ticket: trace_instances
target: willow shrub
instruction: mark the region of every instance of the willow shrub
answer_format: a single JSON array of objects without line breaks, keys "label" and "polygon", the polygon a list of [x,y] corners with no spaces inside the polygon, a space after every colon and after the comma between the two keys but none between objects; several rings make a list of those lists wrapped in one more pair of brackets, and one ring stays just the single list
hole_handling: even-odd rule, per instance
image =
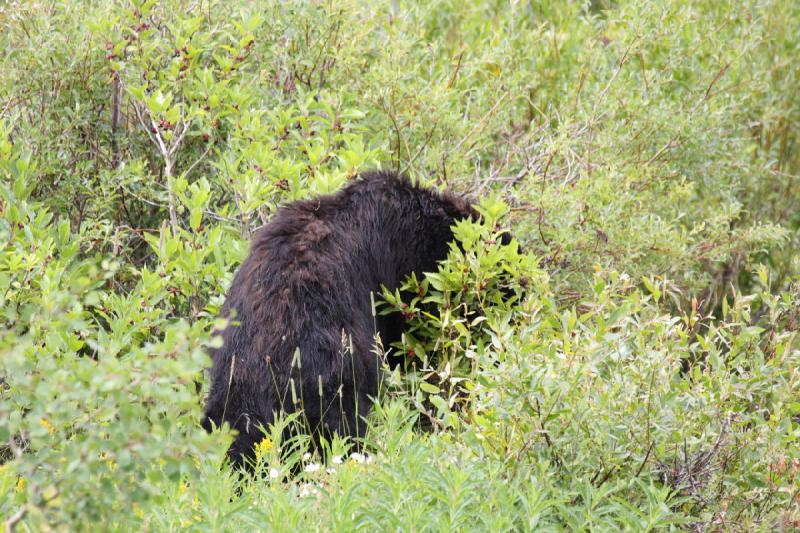
[{"label": "willow shrub", "polygon": [[[798,245],[800,7],[794,1],[590,2],[405,1],[261,2],[117,0],[109,2],[8,2],[0,6],[0,295],[0,512],[11,528],[196,529],[607,529],[790,529],[798,527]],[[455,227],[460,243],[438,270],[375,302],[379,311],[400,307],[410,326],[403,344],[380,348],[405,352],[405,371],[388,373],[363,454],[350,456],[345,442],[335,441],[326,457],[283,452],[277,427],[259,446],[259,478],[240,478],[221,467],[228,436],[201,432],[196,424],[207,385],[203,371],[221,301],[252,235],[285,202],[335,190],[363,169],[377,166],[401,170],[419,179],[486,199],[483,223]],[[497,243],[501,228],[509,229],[524,250]]]}]

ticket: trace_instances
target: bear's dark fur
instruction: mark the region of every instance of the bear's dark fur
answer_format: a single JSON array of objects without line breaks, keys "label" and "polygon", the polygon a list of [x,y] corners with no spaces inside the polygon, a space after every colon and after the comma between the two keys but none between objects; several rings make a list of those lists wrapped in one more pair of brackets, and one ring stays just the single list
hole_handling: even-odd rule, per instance
[{"label": "bear's dark fur", "polygon": [[396,315],[373,317],[370,292],[379,294],[382,285],[394,291],[408,274],[436,270],[436,263],[447,256],[454,221],[467,217],[478,218],[468,201],[447,192],[439,192],[412,184],[407,178],[390,172],[368,172],[335,194],[286,205],[253,239],[250,252],[234,279],[222,311],[225,317],[235,308],[235,317],[222,333],[223,347],[212,351],[211,388],[202,425],[208,430],[226,421],[239,432],[228,454],[235,466],[254,456],[253,447],[263,436],[257,426],[268,426],[277,412],[291,413],[301,408],[312,434],[364,437],[364,419],[377,392],[381,362],[373,347],[376,328],[385,347],[400,339],[404,322]]}]

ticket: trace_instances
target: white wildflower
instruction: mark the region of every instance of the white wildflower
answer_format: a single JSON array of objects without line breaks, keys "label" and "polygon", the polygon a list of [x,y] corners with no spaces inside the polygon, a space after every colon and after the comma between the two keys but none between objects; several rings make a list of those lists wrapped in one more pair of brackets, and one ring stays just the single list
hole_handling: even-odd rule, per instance
[{"label": "white wildflower", "polygon": [[365,461],[365,457],[362,453],[355,452],[350,455],[350,459],[354,462],[358,463],[362,463]]},{"label": "white wildflower", "polygon": [[316,494],[317,490],[313,483],[305,483],[301,485],[300,490],[299,496],[302,498],[312,495]]}]

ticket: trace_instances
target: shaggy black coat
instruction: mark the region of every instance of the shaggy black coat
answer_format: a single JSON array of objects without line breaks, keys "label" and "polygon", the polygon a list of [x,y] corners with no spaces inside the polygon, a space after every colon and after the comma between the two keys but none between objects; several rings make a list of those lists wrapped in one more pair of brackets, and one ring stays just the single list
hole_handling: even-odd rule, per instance
[{"label": "shaggy black coat", "polygon": [[405,177],[389,172],[368,172],[337,193],[284,206],[252,240],[250,253],[233,280],[222,311],[224,316],[236,315],[222,334],[223,346],[212,351],[211,388],[202,425],[208,430],[226,421],[239,432],[228,454],[235,466],[254,456],[253,447],[263,436],[257,426],[268,426],[277,412],[293,413],[302,407],[311,434],[364,437],[364,419],[377,392],[381,362],[374,349],[374,335],[379,332],[384,347],[400,339],[404,323],[398,315],[373,317],[370,292],[379,294],[382,285],[394,291],[408,274],[436,270],[436,263],[447,256],[454,220],[477,216],[467,201],[452,194],[414,186]]}]

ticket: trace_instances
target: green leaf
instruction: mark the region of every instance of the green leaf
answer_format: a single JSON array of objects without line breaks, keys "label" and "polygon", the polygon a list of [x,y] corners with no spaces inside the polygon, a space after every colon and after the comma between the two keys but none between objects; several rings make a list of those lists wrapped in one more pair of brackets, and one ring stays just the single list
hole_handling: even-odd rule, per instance
[{"label": "green leaf", "polygon": [[420,389],[429,394],[438,394],[442,391],[436,386],[424,381],[422,381],[419,385]]}]

